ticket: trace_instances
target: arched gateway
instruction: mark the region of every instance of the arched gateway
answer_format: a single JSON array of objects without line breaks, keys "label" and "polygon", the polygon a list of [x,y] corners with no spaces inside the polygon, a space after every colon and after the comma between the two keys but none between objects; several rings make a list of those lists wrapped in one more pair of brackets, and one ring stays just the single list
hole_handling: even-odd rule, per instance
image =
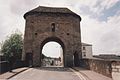
[{"label": "arched gateway", "polygon": [[[80,66],[79,65],[79,61],[81,58],[81,40],[80,23],[81,19],[79,15],[76,14],[70,10],[66,8],[60,8],[44,7],[40,6],[28,12],[24,15],[24,17],[26,21],[25,33],[24,38],[24,49],[22,57],[25,61],[31,65],[36,66],[41,66],[42,46],[43,48],[44,44],[50,41],[54,41],[59,43],[62,46],[63,50],[63,55],[64,67]],[[74,57],[75,53],[77,56]]]}]

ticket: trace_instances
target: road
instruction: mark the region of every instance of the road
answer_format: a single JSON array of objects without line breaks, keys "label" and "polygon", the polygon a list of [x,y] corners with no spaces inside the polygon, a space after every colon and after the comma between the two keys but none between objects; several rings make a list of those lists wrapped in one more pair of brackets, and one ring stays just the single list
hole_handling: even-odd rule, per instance
[{"label": "road", "polygon": [[83,80],[85,79],[81,79],[81,75],[80,77],[79,74],[75,72],[73,72],[75,71],[69,68],[31,68],[15,76],[8,80]]}]

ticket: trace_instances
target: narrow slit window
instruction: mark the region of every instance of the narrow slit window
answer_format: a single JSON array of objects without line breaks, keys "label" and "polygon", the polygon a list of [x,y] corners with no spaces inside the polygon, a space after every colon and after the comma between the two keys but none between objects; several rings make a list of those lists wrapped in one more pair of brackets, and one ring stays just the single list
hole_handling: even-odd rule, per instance
[{"label": "narrow slit window", "polygon": [[55,23],[52,23],[51,26],[52,28],[52,32],[55,32]]},{"label": "narrow slit window", "polygon": [[83,50],[86,50],[85,46],[84,48],[83,46]]}]

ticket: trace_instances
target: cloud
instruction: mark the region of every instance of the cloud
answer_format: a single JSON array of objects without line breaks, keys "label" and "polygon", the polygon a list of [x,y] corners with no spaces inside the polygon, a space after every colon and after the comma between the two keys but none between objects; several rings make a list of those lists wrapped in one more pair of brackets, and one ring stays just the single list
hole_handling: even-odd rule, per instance
[{"label": "cloud", "polygon": [[[22,14],[25,13],[28,10],[34,7],[36,7],[37,6],[37,0],[13,0],[10,2],[10,9],[12,13],[14,13],[14,14]],[[20,4],[20,5],[19,5]],[[19,5],[19,6],[18,5]]]},{"label": "cloud", "polygon": [[119,0],[106,0],[102,2],[101,5],[102,6],[106,9],[108,9],[115,5]]},{"label": "cloud", "polygon": [[[119,36],[120,30],[120,14],[119,16],[120,11],[116,9],[115,8],[119,1],[119,0],[81,0],[11,0],[13,1],[0,0],[0,38],[0,42],[6,39],[6,35],[10,34],[9,35],[17,29],[19,29],[24,35],[25,21],[23,17],[24,13],[40,5],[43,6],[48,6],[63,7],[67,7],[78,14],[82,17],[81,25],[82,35],[82,40],[83,42],[92,43],[93,45],[93,51],[94,53],[107,52],[120,52],[120,34]],[[111,10],[116,11],[112,13],[112,16],[109,12],[113,11]],[[107,18],[105,19],[101,19],[100,21],[100,18]],[[106,13],[105,11],[109,10]]]},{"label": "cloud", "polygon": [[7,37],[8,36],[12,33],[17,29],[20,29],[21,32],[24,32],[24,23],[25,25],[24,20],[21,15],[17,15],[12,13],[10,8],[11,4],[10,5],[11,2],[3,0],[1,1],[0,2],[0,18],[1,16],[0,21],[0,42],[6,39]]},{"label": "cloud", "polygon": [[80,10],[78,9],[80,11],[77,11],[81,13],[79,14],[84,14],[88,15],[92,18],[95,18],[102,21],[102,20],[106,21],[107,19],[107,17],[112,16],[118,11],[119,8],[120,10],[119,4],[120,6],[120,1],[118,0],[104,0],[106,1],[99,0],[95,0],[91,2],[90,1],[86,1],[86,3],[84,4],[79,5]]},{"label": "cloud", "polygon": [[120,15],[114,15],[116,16],[109,17],[106,23],[105,21],[103,22],[102,22],[98,20],[93,19],[88,16],[83,16],[83,19],[81,23],[82,27],[82,41],[84,41],[88,43],[92,43],[93,45],[93,50],[94,54],[98,53],[109,52],[120,52],[120,33],[119,35],[120,31],[120,21],[119,23],[120,19]]}]

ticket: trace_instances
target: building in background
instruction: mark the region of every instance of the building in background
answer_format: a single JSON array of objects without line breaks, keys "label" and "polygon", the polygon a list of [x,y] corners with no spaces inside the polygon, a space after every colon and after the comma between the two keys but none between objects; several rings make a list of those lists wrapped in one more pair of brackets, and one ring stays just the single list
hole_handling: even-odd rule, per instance
[{"label": "building in background", "polygon": [[118,60],[116,59],[120,60],[120,56],[115,54],[116,53],[109,54],[111,53],[103,53],[105,54],[94,55],[95,58],[98,58],[111,60]]},{"label": "building in background", "polygon": [[82,43],[82,58],[93,58],[92,53],[92,45],[90,44]]},{"label": "building in background", "polygon": [[46,67],[57,66],[61,67],[61,58],[60,57],[58,58],[48,57],[44,57],[46,58],[42,59],[42,67]]}]

